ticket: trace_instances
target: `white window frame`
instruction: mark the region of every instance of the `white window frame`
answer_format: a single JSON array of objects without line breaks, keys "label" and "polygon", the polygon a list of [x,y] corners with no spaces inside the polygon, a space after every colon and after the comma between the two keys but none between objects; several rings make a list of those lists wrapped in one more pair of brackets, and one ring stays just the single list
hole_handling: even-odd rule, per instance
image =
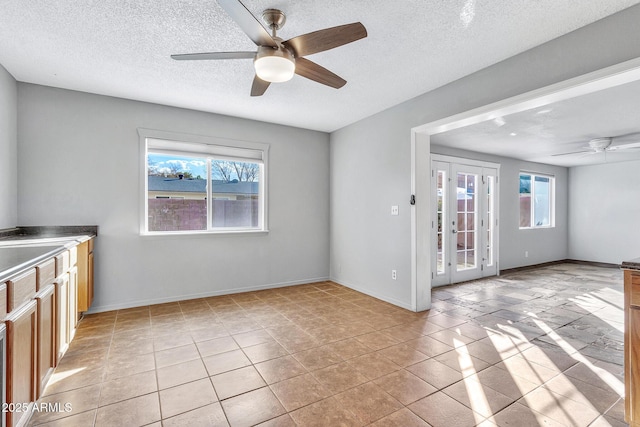
[{"label": "white window frame", "polygon": [[[268,234],[268,164],[269,144],[259,142],[235,140],[215,137],[147,129],[138,129],[140,154],[139,164],[140,174],[140,216],[139,229],[140,235],[147,236],[233,234]],[[148,231],[148,173],[147,156],[151,147],[152,152],[189,156],[242,161],[260,164],[262,169],[259,184],[259,198],[258,227],[253,228],[239,227],[211,228],[210,221],[211,186],[207,184],[207,230],[159,231]]]},{"label": "white window frame", "polygon": [[[519,184],[521,175],[529,175],[531,178],[531,186],[530,195],[531,193],[530,211],[531,225],[527,227],[519,227],[521,230],[555,228],[555,183],[556,179],[554,175],[524,171],[520,171],[518,177],[518,197],[520,197],[520,186]],[[549,225],[535,225],[535,178],[540,177],[549,179],[550,187],[549,192],[550,192],[549,196],[550,212]],[[521,215],[520,211],[521,207],[519,202],[518,214]]]}]

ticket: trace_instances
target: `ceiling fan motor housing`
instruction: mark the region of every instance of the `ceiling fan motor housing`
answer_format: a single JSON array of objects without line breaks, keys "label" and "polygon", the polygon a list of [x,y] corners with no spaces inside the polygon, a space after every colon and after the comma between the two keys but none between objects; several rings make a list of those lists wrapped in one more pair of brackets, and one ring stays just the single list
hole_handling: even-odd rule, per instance
[{"label": "ceiling fan motor housing", "polygon": [[612,139],[611,137],[606,137],[602,138],[595,138],[589,141],[589,145],[591,149],[592,149],[596,152],[601,152],[603,151],[611,145]]}]

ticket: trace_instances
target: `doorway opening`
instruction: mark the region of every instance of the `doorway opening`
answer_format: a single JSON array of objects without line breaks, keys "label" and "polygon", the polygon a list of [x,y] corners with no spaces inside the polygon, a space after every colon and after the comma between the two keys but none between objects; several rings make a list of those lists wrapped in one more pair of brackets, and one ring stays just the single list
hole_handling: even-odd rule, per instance
[{"label": "doorway opening", "polygon": [[[437,233],[431,226],[432,222],[436,221],[438,213],[434,203],[438,202],[432,197],[431,172],[432,157],[431,148],[431,135],[437,134],[547,105],[640,80],[640,57],[548,86],[477,108],[418,126],[411,130],[411,193],[416,201],[411,210],[411,266],[412,308],[416,311],[428,310],[431,306],[431,288],[439,283],[434,273],[438,265],[437,250],[433,249]],[[472,249],[466,246],[465,251]],[[496,264],[499,261],[496,253]]]}]

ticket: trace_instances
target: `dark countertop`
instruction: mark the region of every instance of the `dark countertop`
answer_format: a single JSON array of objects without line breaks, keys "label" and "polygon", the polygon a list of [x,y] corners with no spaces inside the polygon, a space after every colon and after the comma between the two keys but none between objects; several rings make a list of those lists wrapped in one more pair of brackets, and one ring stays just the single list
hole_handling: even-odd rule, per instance
[{"label": "dark countertop", "polygon": [[640,270],[640,258],[636,258],[631,260],[622,262],[621,267],[622,269],[633,270]]},{"label": "dark countertop", "polygon": [[69,248],[97,236],[98,226],[83,226],[77,227],[73,226],[49,227],[19,227],[0,231],[0,283],[3,283],[18,273],[60,253]]},{"label": "dark countertop", "polygon": [[83,235],[91,237],[97,236],[98,232],[98,226],[22,226],[8,229],[0,229],[0,241],[11,240],[19,240],[33,238],[54,238],[75,236],[79,236]]}]

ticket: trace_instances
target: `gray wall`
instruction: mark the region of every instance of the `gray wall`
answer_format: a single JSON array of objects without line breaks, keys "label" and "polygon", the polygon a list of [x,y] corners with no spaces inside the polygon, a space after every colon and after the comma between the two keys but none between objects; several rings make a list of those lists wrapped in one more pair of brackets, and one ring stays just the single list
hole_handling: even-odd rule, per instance
[{"label": "gray wall", "polygon": [[17,99],[17,84],[14,78],[0,65],[0,229],[15,227],[17,220]]},{"label": "gray wall", "polygon": [[[410,149],[410,129],[402,112],[406,103],[398,107],[340,130],[331,135],[331,278],[337,282],[403,307],[410,308],[410,276],[411,272],[410,243]],[[399,205],[399,216],[390,216],[391,205]],[[397,279],[392,281],[391,272],[394,268],[397,272]]]},{"label": "gray wall", "polygon": [[623,261],[640,257],[640,173],[640,160],[628,162],[569,168],[569,258],[580,260],[603,262],[619,264]]},{"label": "gray wall", "polygon": [[[18,216],[20,225],[96,224],[100,227],[96,247],[96,282],[94,311],[209,295],[308,282],[327,278],[329,273],[328,249],[329,211],[329,136],[323,133],[194,111],[27,84],[18,83]],[[144,128],[269,143],[269,234],[265,235],[204,235],[172,237],[139,236],[139,179],[140,169],[138,128]]]},{"label": "gray wall", "polygon": [[[636,24],[640,21],[640,6],[635,6],[454,82],[339,130],[331,134],[331,278],[370,294],[409,307],[411,297],[410,268],[411,244],[409,199],[411,182],[410,163],[410,149],[412,128],[613,65],[640,56],[640,33]],[[507,258],[501,265],[515,267],[533,262]],[[390,204],[400,204],[400,216],[389,217]],[[394,266],[398,267],[398,281],[391,281],[389,271]],[[523,236],[525,246],[535,241],[537,236]]]}]

